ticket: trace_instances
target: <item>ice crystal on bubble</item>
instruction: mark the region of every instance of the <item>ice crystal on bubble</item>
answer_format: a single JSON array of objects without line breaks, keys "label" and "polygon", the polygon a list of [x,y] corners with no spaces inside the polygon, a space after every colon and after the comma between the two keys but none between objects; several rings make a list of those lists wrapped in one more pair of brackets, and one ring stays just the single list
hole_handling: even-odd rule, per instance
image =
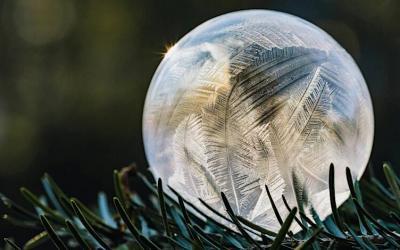
[{"label": "ice crystal on bubble", "polygon": [[225,193],[235,213],[259,225],[275,230],[280,226],[274,215],[264,185],[268,186],[275,202],[283,215],[288,214],[281,197],[285,196],[291,206],[297,206],[300,199],[307,212],[312,206],[323,219],[330,214],[328,183],[328,169],[331,162],[335,163],[337,204],[341,204],[349,195],[345,175],[345,167],[349,166],[355,177],[360,178],[368,160],[372,144],[373,132],[373,115],[370,97],[364,80],[357,66],[347,52],[324,31],[302,19],[284,13],[257,10],[235,12],[211,19],[190,32],[168,51],[154,76],[146,99],[143,122],[145,150],[152,172],[178,191],[182,196],[212,216],[199,202],[198,197],[224,214],[220,193]]}]

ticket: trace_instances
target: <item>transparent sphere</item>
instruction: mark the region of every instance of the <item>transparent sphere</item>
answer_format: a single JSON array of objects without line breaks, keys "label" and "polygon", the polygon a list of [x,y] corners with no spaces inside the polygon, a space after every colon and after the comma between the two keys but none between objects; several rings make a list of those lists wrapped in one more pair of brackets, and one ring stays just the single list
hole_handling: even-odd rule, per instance
[{"label": "transparent sphere", "polygon": [[177,191],[186,199],[211,216],[211,212],[199,202],[199,198],[220,212],[226,213],[219,193],[225,193],[235,213],[257,224],[273,230],[280,228],[264,188],[267,184],[280,213],[285,217],[288,213],[281,198],[283,194],[291,207],[296,206],[300,200],[307,214],[313,208],[323,220],[331,212],[329,200],[328,179],[329,166],[331,162],[335,164],[337,205],[342,204],[349,195],[345,174],[346,165],[350,168],[354,177],[359,179],[363,173],[369,157],[373,139],[373,112],[368,89],[358,68],[349,54],[329,35],[314,25],[297,17],[279,12],[262,10],[232,12],[207,21],[186,35],[168,51],[153,78],[146,98],[143,126],[145,149],[152,173]]}]

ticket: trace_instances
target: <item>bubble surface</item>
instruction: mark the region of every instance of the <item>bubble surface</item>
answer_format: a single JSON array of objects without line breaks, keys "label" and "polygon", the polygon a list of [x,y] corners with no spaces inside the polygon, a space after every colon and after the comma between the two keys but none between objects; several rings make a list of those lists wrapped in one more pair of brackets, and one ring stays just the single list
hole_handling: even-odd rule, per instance
[{"label": "bubble surface", "polygon": [[152,173],[177,191],[185,198],[214,219],[221,220],[199,202],[199,198],[225,215],[220,193],[225,193],[235,213],[257,224],[273,230],[279,229],[279,224],[275,217],[265,189],[266,184],[283,218],[288,214],[282,199],[283,194],[291,207],[303,204],[306,214],[313,207],[322,219],[331,213],[329,199],[328,176],[330,162],[335,164],[337,205],[341,204],[349,195],[345,174],[346,165],[350,168],[354,177],[359,179],[364,172],[371,150],[373,138],[373,110],[367,86],[358,68],[349,54],[329,35],[314,25],[300,18],[280,12],[261,10],[250,10],[226,14],[207,21],[190,32],[168,51],[153,77],[146,99],[143,121],[143,133],[146,153]]}]

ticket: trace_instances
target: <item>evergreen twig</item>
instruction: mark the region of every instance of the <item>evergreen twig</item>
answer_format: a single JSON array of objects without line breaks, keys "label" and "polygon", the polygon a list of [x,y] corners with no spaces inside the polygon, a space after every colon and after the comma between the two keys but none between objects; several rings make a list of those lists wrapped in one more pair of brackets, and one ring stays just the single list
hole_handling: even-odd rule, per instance
[{"label": "evergreen twig", "polygon": [[[346,168],[346,177],[352,199],[339,209],[336,204],[334,178],[334,167],[332,163],[329,170],[329,195],[332,214],[323,223],[311,206],[299,211],[300,219],[296,217],[297,207],[290,207],[286,199],[282,196],[283,203],[290,214],[283,220],[281,216],[285,212],[278,209],[267,186],[265,187],[274,215],[281,225],[280,231],[275,232],[234,213],[225,195],[221,194],[229,218],[200,199],[205,211],[186,200],[175,189],[169,188],[176,196],[176,200],[164,192],[161,179],[156,183],[152,182],[142,174],[136,173],[137,180],[145,184],[146,191],[137,194],[130,191],[125,177],[123,182],[120,172],[114,171],[114,184],[116,197],[113,198],[115,210],[109,209],[104,193],[98,209],[89,208],[75,198],[68,197],[47,173],[42,179],[46,200],[25,188],[21,188],[21,193],[34,208],[33,212],[17,204],[2,194],[0,196],[2,203],[7,210],[7,215],[3,215],[4,220],[15,225],[35,230],[45,230],[24,243],[23,249],[37,248],[50,239],[57,248],[64,249],[68,248],[93,249],[100,247],[106,249],[162,249],[166,248],[187,249],[227,249],[246,248],[253,249],[280,248],[301,250],[310,248],[317,249],[348,249],[361,248],[365,249],[400,248],[400,208],[400,180],[388,163],[383,166],[388,184],[388,188],[374,177],[362,181],[367,184],[362,198],[358,182],[353,183],[350,169]],[[16,242],[6,238],[4,240],[9,249],[21,249]],[[303,232],[291,233],[293,220],[299,225]],[[377,206],[384,219],[379,219],[370,211]],[[51,207],[46,201],[50,201]]]}]

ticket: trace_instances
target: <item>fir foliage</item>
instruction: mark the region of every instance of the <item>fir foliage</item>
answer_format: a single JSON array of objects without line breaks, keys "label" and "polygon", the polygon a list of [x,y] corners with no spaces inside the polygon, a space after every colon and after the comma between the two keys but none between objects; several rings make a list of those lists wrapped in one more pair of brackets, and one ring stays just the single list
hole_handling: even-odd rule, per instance
[{"label": "fir foliage", "polygon": [[[329,184],[332,213],[325,221],[321,221],[315,212],[311,218],[300,209],[284,204],[290,213],[286,218],[282,218],[277,208],[273,210],[281,225],[279,232],[273,232],[257,225],[235,214],[224,193],[220,193],[227,212],[228,218],[214,210],[203,201],[201,201],[210,211],[226,221],[225,225],[218,222],[186,201],[174,190],[170,187],[163,186],[162,180],[155,181],[131,167],[124,168],[120,171],[114,171],[115,196],[110,202],[104,193],[100,193],[97,206],[89,208],[77,199],[67,196],[51,177],[46,173],[42,179],[45,194],[38,196],[25,187],[21,188],[21,194],[31,206],[30,210],[16,203],[1,193],[0,197],[8,212],[3,215],[3,220],[13,225],[28,228],[38,234],[31,239],[27,240],[24,244],[18,243],[9,238],[4,239],[6,249],[40,249],[43,243],[50,240],[58,249],[183,249],[349,249],[400,249],[400,180],[389,164],[385,163],[383,169],[387,183],[381,183],[372,173],[366,178],[362,189],[358,181],[354,182],[349,169],[345,172],[351,195],[349,200],[338,210],[335,203],[334,176],[334,167],[331,163],[329,174]],[[129,184],[134,182],[146,188],[140,192],[136,192],[130,188]],[[290,227],[295,222],[302,228],[301,232],[294,234],[290,231]],[[176,197],[171,197],[163,191],[169,187]],[[276,208],[273,200],[269,194],[271,205]],[[231,230],[231,223],[237,230]]]}]

